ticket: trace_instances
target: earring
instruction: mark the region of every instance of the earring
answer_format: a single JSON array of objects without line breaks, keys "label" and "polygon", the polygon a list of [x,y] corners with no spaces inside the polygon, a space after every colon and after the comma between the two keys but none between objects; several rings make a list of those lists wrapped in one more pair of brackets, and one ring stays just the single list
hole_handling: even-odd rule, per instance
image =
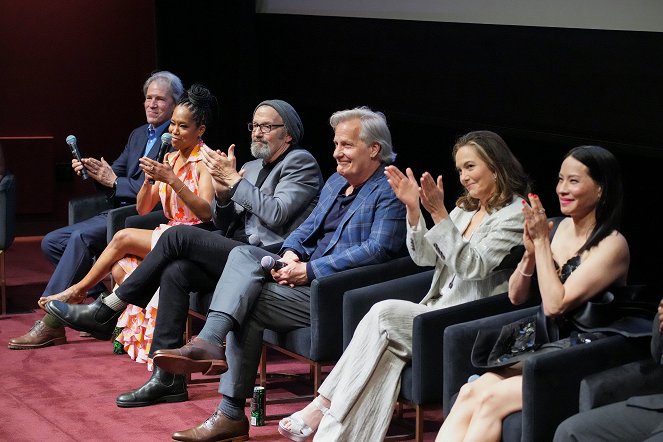
[{"label": "earring", "polygon": [[497,176],[495,172],[493,175],[494,175],[494,181],[498,180],[497,179]]}]

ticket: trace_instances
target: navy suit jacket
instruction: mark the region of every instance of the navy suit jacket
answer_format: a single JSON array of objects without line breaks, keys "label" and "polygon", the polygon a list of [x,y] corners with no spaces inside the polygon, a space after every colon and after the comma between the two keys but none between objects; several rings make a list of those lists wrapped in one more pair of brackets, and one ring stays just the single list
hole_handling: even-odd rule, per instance
[{"label": "navy suit jacket", "polygon": [[[119,157],[113,162],[111,166],[118,178],[117,186],[114,190],[110,190],[109,196],[113,197],[115,206],[117,207],[136,203],[136,196],[142,185],[144,180],[144,174],[142,170],[139,166],[139,158],[143,157],[144,150],[147,142],[147,132],[148,124],[145,124],[133,130],[129,136],[127,143]],[[167,124],[164,128],[156,133],[157,140],[152,147],[147,156],[156,160],[161,143],[160,138],[162,134],[168,127]],[[104,190],[108,191],[108,188],[100,186]]]}]

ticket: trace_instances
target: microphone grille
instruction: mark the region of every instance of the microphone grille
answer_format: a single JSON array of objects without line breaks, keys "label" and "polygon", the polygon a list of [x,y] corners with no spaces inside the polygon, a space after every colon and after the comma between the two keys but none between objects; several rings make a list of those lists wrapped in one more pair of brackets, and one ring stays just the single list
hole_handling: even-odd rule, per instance
[{"label": "microphone grille", "polygon": [[274,266],[276,262],[274,258],[270,256],[264,256],[261,260],[261,266],[265,269],[271,270]]},{"label": "microphone grille", "polygon": [[161,135],[161,139],[162,143],[166,143],[170,144],[172,141],[172,136],[171,134],[166,132]]},{"label": "microphone grille", "polygon": [[66,143],[70,145],[75,144],[77,141],[76,136],[72,135],[68,135],[66,138]]}]

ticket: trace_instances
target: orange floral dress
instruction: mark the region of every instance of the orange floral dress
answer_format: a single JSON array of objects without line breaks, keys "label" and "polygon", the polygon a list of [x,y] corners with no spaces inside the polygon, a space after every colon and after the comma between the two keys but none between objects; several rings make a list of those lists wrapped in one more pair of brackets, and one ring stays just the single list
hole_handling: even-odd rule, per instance
[{"label": "orange floral dress", "polygon": [[[152,360],[148,357],[150,349],[157,316],[158,307],[159,291],[157,290],[148,304],[144,309],[135,305],[129,304],[118,320],[117,327],[122,329],[115,339],[123,348],[126,353],[136,362],[147,363],[148,370],[152,371]],[[162,224],[153,231],[151,239],[151,248],[153,248],[162,233],[171,226],[180,225],[194,225],[202,222],[177,195],[174,189],[165,183],[159,182],[159,194],[165,215],[169,220],[167,224]],[[191,152],[187,160],[175,174],[194,194],[199,195],[199,178],[196,168],[198,162],[202,161],[200,150],[202,142]],[[141,259],[135,256],[128,256],[117,262],[128,275],[140,264]],[[180,152],[176,151],[167,154],[164,161],[171,165],[175,164]]]}]

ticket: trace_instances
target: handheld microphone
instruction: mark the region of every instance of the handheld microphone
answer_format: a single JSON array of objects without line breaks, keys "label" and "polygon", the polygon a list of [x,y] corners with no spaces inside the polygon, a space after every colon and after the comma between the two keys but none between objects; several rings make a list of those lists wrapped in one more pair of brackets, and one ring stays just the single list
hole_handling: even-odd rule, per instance
[{"label": "handheld microphone", "polygon": [[[81,161],[81,157],[80,152],[77,146],[77,139],[74,135],[70,135],[66,137],[66,142],[69,146],[73,157],[79,161]],[[81,175],[84,180],[88,179],[88,175],[86,170],[84,166],[81,171]]]},{"label": "handheld microphone", "polygon": [[255,234],[251,234],[248,238],[248,243],[251,245],[259,246],[262,245],[262,242],[259,237]]},{"label": "handheld microphone", "polygon": [[275,260],[272,256],[264,256],[261,260],[261,265],[266,272],[268,272],[273,269],[274,270],[278,270],[288,265],[284,262],[279,261]]},{"label": "handheld microphone", "polygon": [[[172,135],[169,133],[163,133],[161,136],[161,145],[157,157],[156,161],[162,164],[168,150],[170,149],[172,141]],[[155,184],[155,180],[149,179],[150,184]]]}]

